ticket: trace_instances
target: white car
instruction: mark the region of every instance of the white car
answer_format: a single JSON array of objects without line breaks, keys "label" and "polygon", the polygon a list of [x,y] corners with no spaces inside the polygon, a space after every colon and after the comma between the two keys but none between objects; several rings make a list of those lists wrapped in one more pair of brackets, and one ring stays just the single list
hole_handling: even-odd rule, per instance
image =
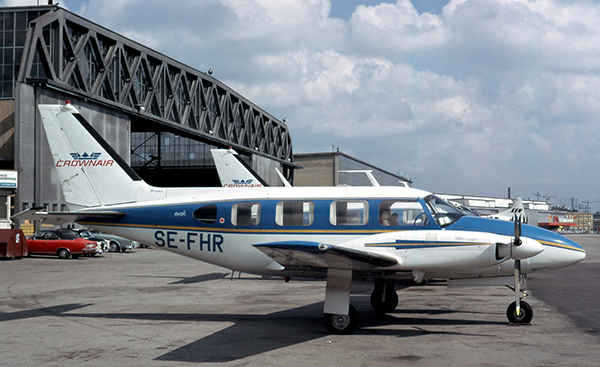
[{"label": "white car", "polygon": [[108,243],[108,252],[124,252],[133,248],[140,247],[138,242],[127,239],[119,236],[92,231],[80,231],[83,232],[87,232],[86,236],[87,235],[91,237],[100,239]]}]

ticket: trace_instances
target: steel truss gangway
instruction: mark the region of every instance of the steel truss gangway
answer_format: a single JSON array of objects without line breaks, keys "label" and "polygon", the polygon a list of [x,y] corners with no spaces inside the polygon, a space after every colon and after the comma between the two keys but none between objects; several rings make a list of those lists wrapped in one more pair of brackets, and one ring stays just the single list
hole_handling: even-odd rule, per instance
[{"label": "steel truss gangway", "polygon": [[18,78],[21,83],[41,83],[49,88],[55,88],[94,102],[125,111],[138,120],[162,124],[164,128],[217,146],[231,146],[241,152],[266,156],[279,162],[286,168],[294,167],[291,138],[287,126],[212,76],[194,69],[140,44],[89,21],[57,6],[52,6],[51,10],[30,22]]}]

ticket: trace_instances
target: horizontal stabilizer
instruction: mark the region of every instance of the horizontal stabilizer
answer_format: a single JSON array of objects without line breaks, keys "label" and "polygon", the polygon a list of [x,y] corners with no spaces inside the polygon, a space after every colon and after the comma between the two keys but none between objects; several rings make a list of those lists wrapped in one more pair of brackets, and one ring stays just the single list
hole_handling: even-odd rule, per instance
[{"label": "horizontal stabilizer", "polygon": [[351,269],[354,271],[371,271],[376,268],[382,268],[392,266],[399,262],[393,257],[366,251],[308,241],[286,241],[253,245],[259,250],[279,263],[289,269],[308,268],[315,269],[313,268],[325,269],[329,268],[346,269]]},{"label": "horizontal stabilizer", "polygon": [[125,217],[124,213],[116,211],[87,211],[65,212],[48,212],[45,207],[34,207],[18,213],[11,217],[13,221],[22,219],[37,220],[42,220],[43,224],[60,225],[80,220],[84,218],[116,218]]}]

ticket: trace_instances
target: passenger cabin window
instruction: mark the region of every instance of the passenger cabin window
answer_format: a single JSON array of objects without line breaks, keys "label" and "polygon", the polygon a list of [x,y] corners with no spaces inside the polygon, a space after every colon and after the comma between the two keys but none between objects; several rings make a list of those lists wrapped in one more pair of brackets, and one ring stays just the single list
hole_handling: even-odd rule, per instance
[{"label": "passenger cabin window", "polygon": [[314,217],[314,203],[310,201],[281,201],[277,203],[276,210],[276,223],[281,226],[309,226],[313,223]]},{"label": "passenger cabin window", "polygon": [[365,201],[333,201],[330,206],[330,223],[333,225],[365,225],[368,221],[368,203]]},{"label": "passenger cabin window", "polygon": [[234,226],[257,226],[260,222],[260,203],[256,202],[243,202],[234,204],[232,208],[231,221]]},{"label": "passenger cabin window", "polygon": [[384,226],[424,226],[429,224],[429,218],[423,209],[422,205],[417,201],[382,201],[379,206],[379,223]]},{"label": "passenger cabin window", "polygon": [[215,223],[217,220],[217,206],[214,204],[209,204],[196,209],[193,213],[193,218],[204,223],[211,224]]}]

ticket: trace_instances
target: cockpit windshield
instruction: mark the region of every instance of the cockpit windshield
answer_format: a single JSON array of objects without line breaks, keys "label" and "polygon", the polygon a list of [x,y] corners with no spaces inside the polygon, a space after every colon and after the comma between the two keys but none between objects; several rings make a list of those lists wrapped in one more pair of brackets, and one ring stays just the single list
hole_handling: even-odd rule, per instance
[{"label": "cockpit windshield", "polygon": [[446,227],[455,222],[460,218],[465,215],[464,213],[443,199],[435,195],[431,195],[427,197],[426,196],[425,201],[430,210],[432,215],[438,224],[442,227]]}]

